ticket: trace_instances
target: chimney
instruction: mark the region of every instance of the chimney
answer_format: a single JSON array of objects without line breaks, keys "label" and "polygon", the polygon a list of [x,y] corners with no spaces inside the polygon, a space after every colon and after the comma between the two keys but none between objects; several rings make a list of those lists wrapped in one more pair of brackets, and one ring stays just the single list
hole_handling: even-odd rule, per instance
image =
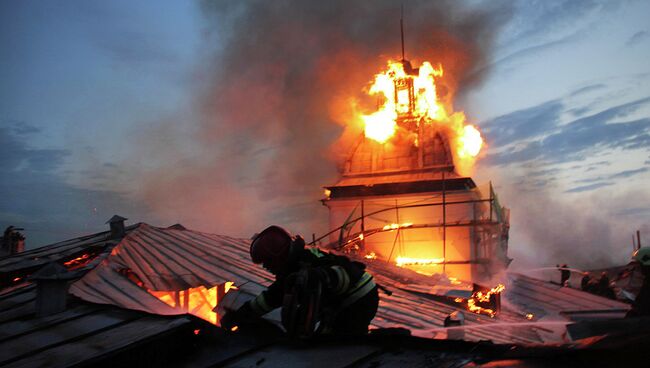
[{"label": "chimney", "polygon": [[28,278],[35,282],[37,291],[36,300],[36,317],[42,317],[62,312],[66,309],[67,299],[67,293],[69,285],[68,281],[76,277],[76,274],[68,271],[65,267],[55,262],[50,262]]},{"label": "chimney", "polygon": [[447,339],[452,340],[464,340],[464,329],[460,328],[456,329],[452,327],[458,327],[463,326],[465,322],[465,318],[464,314],[460,311],[454,311],[445,318],[444,323],[444,328],[451,327],[453,329],[447,329]]},{"label": "chimney", "polygon": [[117,215],[115,215],[109,219],[106,223],[110,224],[111,239],[116,239],[121,238],[125,236],[125,226],[124,221],[128,219]]}]

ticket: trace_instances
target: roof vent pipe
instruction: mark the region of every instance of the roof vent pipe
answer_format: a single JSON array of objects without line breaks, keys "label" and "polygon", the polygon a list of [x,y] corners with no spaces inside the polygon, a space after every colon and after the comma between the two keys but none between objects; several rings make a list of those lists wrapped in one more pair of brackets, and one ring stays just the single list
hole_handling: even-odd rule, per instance
[{"label": "roof vent pipe", "polygon": [[70,280],[76,277],[74,272],[70,272],[63,266],[55,262],[50,262],[28,278],[36,283],[36,317],[42,317],[62,312],[66,309],[67,301],[67,293]]},{"label": "roof vent pipe", "polygon": [[125,236],[125,225],[124,221],[128,219],[117,215],[115,215],[109,219],[106,223],[110,224],[111,239],[116,239],[121,238]]}]

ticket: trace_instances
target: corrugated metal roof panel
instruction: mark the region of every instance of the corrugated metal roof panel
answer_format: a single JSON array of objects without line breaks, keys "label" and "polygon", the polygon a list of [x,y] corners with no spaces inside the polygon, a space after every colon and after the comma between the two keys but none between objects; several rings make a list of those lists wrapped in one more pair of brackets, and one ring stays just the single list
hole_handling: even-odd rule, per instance
[{"label": "corrugated metal roof panel", "polygon": [[[126,308],[164,315],[184,314],[188,311],[168,306],[146,291],[179,291],[202,286],[209,288],[228,282],[233,282],[237,285],[270,283],[271,274],[250,263],[248,252],[248,241],[174,228],[159,228],[143,224],[126,236],[97,267],[71,286],[71,293],[89,302],[114,305]],[[124,275],[131,271],[144,285],[138,286]]]}]

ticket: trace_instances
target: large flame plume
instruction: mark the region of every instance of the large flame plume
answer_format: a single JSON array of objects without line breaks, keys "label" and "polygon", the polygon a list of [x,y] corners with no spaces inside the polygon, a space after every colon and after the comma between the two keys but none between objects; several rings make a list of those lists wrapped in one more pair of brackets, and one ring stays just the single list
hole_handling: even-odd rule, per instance
[{"label": "large flame plume", "polygon": [[387,69],[375,76],[373,84],[369,88],[368,93],[379,97],[382,101],[377,111],[367,115],[362,114],[361,119],[363,123],[365,136],[383,144],[389,141],[396,133],[399,128],[398,119],[406,114],[418,124],[438,124],[447,131],[454,150],[455,163],[460,171],[472,166],[484,143],[482,136],[476,127],[467,123],[463,112],[456,112],[439,100],[436,88],[436,79],[444,75],[442,64],[435,67],[428,61],[423,62],[417,70],[417,74],[412,75],[405,70],[405,61],[388,61]]}]

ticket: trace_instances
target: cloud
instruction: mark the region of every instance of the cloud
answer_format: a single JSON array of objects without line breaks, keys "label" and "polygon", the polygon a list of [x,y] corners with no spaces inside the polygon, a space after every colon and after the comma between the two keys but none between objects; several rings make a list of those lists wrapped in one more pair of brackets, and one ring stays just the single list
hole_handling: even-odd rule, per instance
[{"label": "cloud", "polygon": [[565,193],[576,193],[590,191],[600,188],[608,186],[614,185],[614,183],[608,182],[599,182],[601,183],[596,183],[588,185],[577,187],[572,188],[565,191]]},{"label": "cloud", "polygon": [[602,83],[596,83],[598,84],[594,84],[583,87],[573,91],[568,95],[572,97],[573,97],[590,92],[603,89],[607,87],[608,86]]},{"label": "cloud", "polygon": [[481,126],[487,137],[490,144],[500,147],[519,141],[536,137],[555,127],[559,122],[560,115],[563,109],[563,103],[559,100],[553,100],[533,107],[515,111],[481,123]]},{"label": "cloud", "polygon": [[29,249],[49,243],[106,229],[104,223],[113,214],[118,213],[128,217],[132,214],[140,213],[146,209],[142,204],[110,191],[80,189],[66,183],[64,178],[55,173],[61,166],[68,153],[64,150],[31,148],[28,144],[29,140],[41,131],[26,124],[19,123],[11,129],[0,127],[0,165],[3,169],[0,191],[3,197],[12,199],[0,201],[0,213],[2,217],[1,228],[11,225],[24,227],[27,238],[26,245]]},{"label": "cloud", "polygon": [[[497,165],[504,165],[535,160],[543,160],[549,162],[565,162],[583,159],[588,152],[592,153],[617,148],[626,150],[650,147],[650,118],[644,118],[620,121],[620,119],[626,118],[650,102],[650,96],[627,103],[615,106],[595,114],[580,118],[559,126],[545,137],[524,143],[522,149],[513,145],[519,141],[535,137],[540,125],[548,129],[559,121],[562,109],[557,106],[557,102],[546,103],[518,112],[499,117],[493,120],[489,127],[488,134],[495,132],[502,134],[508,134],[508,123],[516,127],[510,131],[509,139],[498,138],[497,142],[510,143],[509,148],[488,156],[488,162]],[[513,114],[525,120],[514,122]],[[516,128],[530,126],[533,132],[529,133],[525,128]],[[500,124],[498,128],[491,127],[496,124]],[[545,111],[537,115],[536,111]],[[549,105],[555,107],[550,110]]]},{"label": "cloud", "polygon": [[628,178],[632,176],[647,172],[649,169],[646,167],[645,167],[633,170],[628,170],[617,173],[610,176],[608,177],[611,179]]},{"label": "cloud", "polygon": [[632,35],[626,42],[626,46],[631,47],[635,46],[645,41],[650,35],[647,31],[639,31]]},{"label": "cloud", "polygon": [[39,130],[29,125],[21,123],[16,123],[10,128],[0,127],[0,165],[6,173],[10,173],[14,170],[19,169],[32,172],[44,172],[51,171],[59,167],[62,163],[64,158],[69,154],[67,150],[57,149],[33,149],[28,147],[26,143],[30,135],[38,133]]}]

